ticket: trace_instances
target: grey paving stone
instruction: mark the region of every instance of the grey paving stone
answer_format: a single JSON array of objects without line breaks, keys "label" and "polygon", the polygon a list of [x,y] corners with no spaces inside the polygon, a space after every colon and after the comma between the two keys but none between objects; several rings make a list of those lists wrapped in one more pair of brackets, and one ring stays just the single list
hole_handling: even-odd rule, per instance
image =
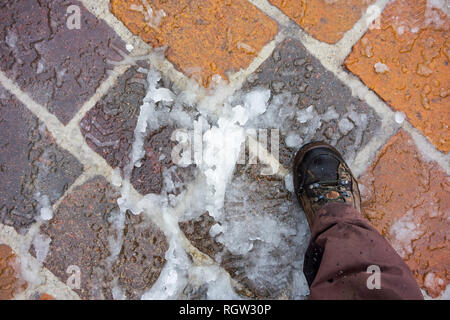
[{"label": "grey paving stone", "polygon": [[0,86],[0,182],[0,222],[13,226],[19,231],[24,231],[40,214],[41,207],[55,203],[82,172],[82,165],[67,151],[57,146],[54,139],[41,122],[14,96],[7,92],[4,88]]},{"label": "grey paving stone", "polygon": [[[56,115],[61,122],[67,124],[80,108],[85,101],[89,99],[107,75],[107,59],[117,60],[121,57],[113,50],[113,46],[124,48],[123,42],[104,21],[99,20],[84,8],[80,1],[74,0],[53,1],[49,0],[24,0],[22,1],[1,1],[0,6],[0,54],[2,58],[0,62],[0,68],[24,90],[30,94],[36,101],[47,107],[50,112]],[[70,16],[67,12],[67,7],[74,5],[80,9],[81,19],[80,29],[69,29],[66,23]]]}]

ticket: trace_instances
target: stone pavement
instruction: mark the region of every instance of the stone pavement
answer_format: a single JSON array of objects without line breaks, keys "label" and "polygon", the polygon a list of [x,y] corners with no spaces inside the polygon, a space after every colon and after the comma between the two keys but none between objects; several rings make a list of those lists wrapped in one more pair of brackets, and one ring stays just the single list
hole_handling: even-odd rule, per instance
[{"label": "stone pavement", "polygon": [[[450,174],[449,44],[450,8],[445,0],[364,0],[352,1],[308,0],[206,0],[200,1],[108,0],[25,0],[0,3],[1,28],[0,33],[0,180],[0,299],[181,299],[248,298],[305,299],[309,293],[302,270],[303,256],[310,236],[306,220],[292,193],[291,160],[302,144],[315,140],[325,140],[338,148],[359,178],[365,217],[385,236],[411,268],[426,298],[449,298]],[[185,142],[194,142],[193,149],[179,149]]]}]

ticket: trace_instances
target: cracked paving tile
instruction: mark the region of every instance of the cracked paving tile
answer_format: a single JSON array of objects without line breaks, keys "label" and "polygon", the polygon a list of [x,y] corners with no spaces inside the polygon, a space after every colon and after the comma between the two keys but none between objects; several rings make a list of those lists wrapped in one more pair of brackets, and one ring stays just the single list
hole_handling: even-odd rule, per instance
[{"label": "cracked paving tile", "polygon": [[0,181],[0,222],[12,226],[19,232],[23,231],[38,218],[43,207],[49,207],[57,201],[82,172],[82,165],[67,151],[57,146],[54,139],[41,122],[18,101],[16,97],[7,92],[4,88],[0,86]]}]

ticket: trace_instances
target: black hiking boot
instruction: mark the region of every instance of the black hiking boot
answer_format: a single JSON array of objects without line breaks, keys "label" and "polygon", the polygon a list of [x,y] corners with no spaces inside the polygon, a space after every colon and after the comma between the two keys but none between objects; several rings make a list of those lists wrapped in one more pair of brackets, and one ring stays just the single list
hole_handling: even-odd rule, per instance
[{"label": "black hiking boot", "polygon": [[324,142],[313,142],[303,146],[298,152],[295,158],[293,171],[295,193],[306,215],[311,228],[313,224],[317,213],[326,203],[338,202],[351,204],[360,212],[361,201],[357,182],[341,155],[335,148]]}]

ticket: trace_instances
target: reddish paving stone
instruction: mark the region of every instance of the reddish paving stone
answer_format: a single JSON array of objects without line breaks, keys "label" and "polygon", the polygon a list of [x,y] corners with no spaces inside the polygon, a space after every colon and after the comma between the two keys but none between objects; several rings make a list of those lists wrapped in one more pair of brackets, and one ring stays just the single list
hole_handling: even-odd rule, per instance
[{"label": "reddish paving stone", "polygon": [[397,0],[388,4],[379,21],[379,28],[371,28],[354,47],[345,64],[348,69],[361,78],[363,82],[377,93],[394,109],[404,112],[407,116],[409,121],[423,133],[439,150],[447,153],[450,149],[450,100],[449,96],[450,88],[450,69],[449,65],[450,45],[449,38],[450,18],[439,9],[428,7],[426,0],[402,1]]},{"label": "reddish paving stone", "polygon": [[[257,128],[269,129],[274,128],[280,130],[280,162],[287,168],[291,168],[293,158],[299,147],[308,142],[319,140],[325,141],[337,147],[349,163],[353,160],[357,151],[365,145],[376,134],[380,126],[380,119],[374,110],[358,99],[353,97],[350,89],[330,72],[326,70],[316,58],[312,56],[298,40],[288,38],[278,45],[271,56],[251,75],[243,85],[242,92],[245,93],[262,88],[270,90],[269,106],[266,112],[248,125]],[[289,147],[285,143],[288,135],[298,135],[298,143]]]},{"label": "reddish paving stone", "polygon": [[[47,107],[49,111],[57,116],[59,120],[65,124],[69,122],[87,99],[91,96],[106,77],[107,65],[106,59],[120,59],[119,55],[112,49],[112,45],[123,48],[123,42],[104,21],[99,20],[85,9],[80,1],[74,0],[53,1],[49,0],[28,0],[24,1],[3,1],[0,5],[0,54],[2,58],[0,62],[0,68],[24,90],[30,94],[36,101]],[[80,7],[81,19],[81,29],[69,29],[65,23],[70,16],[66,14],[67,8],[72,5]]]},{"label": "reddish paving stone", "polygon": [[10,247],[4,244],[0,244],[0,300],[7,300],[12,299],[15,295],[21,291],[26,289],[27,285],[20,277],[18,273],[19,268],[20,264],[18,257],[14,253]]},{"label": "reddish paving stone", "polygon": [[[134,131],[147,89],[146,75],[138,71],[138,67],[131,67],[126,73],[119,77],[115,85],[85,116],[80,123],[81,131],[89,146],[98,153],[114,168],[119,167],[123,173],[124,169],[129,162],[134,136]],[[147,133],[144,143],[145,154],[139,167],[134,167],[131,176],[131,182],[138,192],[143,194],[154,193],[161,193],[164,186],[163,172],[175,166],[171,159],[172,148],[176,144],[170,140],[175,127],[168,122],[157,129]],[[192,173],[194,165],[187,168],[176,167],[171,176],[176,184],[183,184],[193,177]],[[172,91],[175,95],[178,91],[171,82],[164,78],[160,82],[161,86]],[[158,102],[158,109],[167,108],[168,113],[175,107],[181,107],[175,103]]]},{"label": "reddish paving stone", "polygon": [[353,26],[360,18],[370,4],[376,0],[348,0],[344,1],[328,0],[269,0],[270,3],[278,7],[288,16],[303,28],[307,32],[317,39],[326,43],[333,44],[341,39],[346,31],[350,30]]},{"label": "reddish paving stone", "polygon": [[390,242],[410,267],[419,283],[431,296],[436,297],[443,291],[450,282],[448,271],[450,267],[450,250],[448,244],[450,233],[450,178],[435,162],[428,162],[424,160],[409,134],[401,129],[382,149],[371,167],[359,180],[363,203],[363,212],[368,219]]},{"label": "reddish paving stone", "polygon": [[40,213],[39,198],[47,197],[50,205],[55,203],[82,172],[82,166],[73,155],[57,146],[53,138],[42,123],[13,96],[0,86],[0,182],[0,222],[13,226],[19,231],[29,226]]},{"label": "reddish paving stone", "polygon": [[[166,56],[179,70],[206,86],[210,83],[212,76],[217,74],[227,79],[226,72],[237,71],[248,66],[264,45],[274,38],[277,32],[277,24],[254,6],[246,0],[203,0],[199,1],[181,0],[170,0],[166,1],[152,0],[145,1],[137,0],[111,0],[111,12],[120,20],[135,34],[154,47],[168,46]],[[153,13],[152,17],[147,13],[148,9]]]},{"label": "reddish paving stone", "polygon": [[[137,299],[156,282],[165,263],[165,256],[168,246],[165,236],[157,227],[143,216],[135,216],[127,212],[124,218],[124,229],[120,232],[113,226],[120,213],[116,202],[119,195],[103,177],[96,177],[81,186],[76,188],[62,201],[53,219],[46,225],[41,228],[41,232],[52,239],[49,253],[44,261],[44,265],[58,277],[61,281],[66,282],[69,276],[66,272],[67,268],[72,265],[79,266],[81,273],[81,289],[74,289],[83,299],[111,299],[115,280],[128,299]],[[109,243],[111,239],[117,240],[120,233],[124,242],[117,247],[119,253],[115,258],[111,258],[111,247]]]}]

